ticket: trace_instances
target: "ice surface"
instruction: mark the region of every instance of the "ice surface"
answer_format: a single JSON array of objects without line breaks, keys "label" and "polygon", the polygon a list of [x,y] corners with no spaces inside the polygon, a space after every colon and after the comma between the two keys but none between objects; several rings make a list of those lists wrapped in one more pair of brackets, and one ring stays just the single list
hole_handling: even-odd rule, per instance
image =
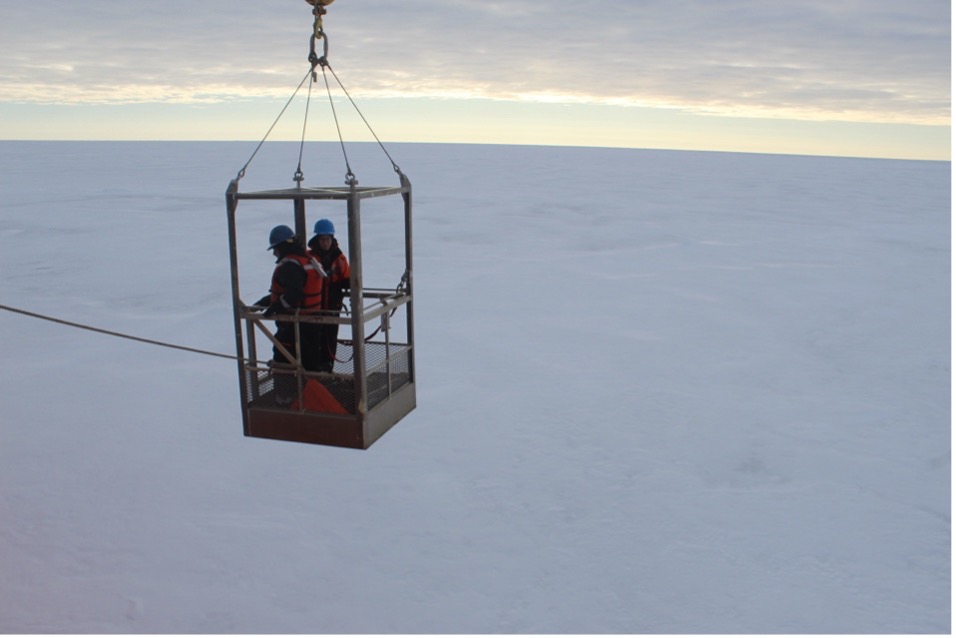
[{"label": "ice surface", "polygon": [[[121,340],[0,311],[3,364],[0,376],[0,632],[528,633],[949,633],[950,620],[950,163],[606,149],[398,144],[387,148],[414,184],[415,294],[418,408],[367,452],[243,438],[235,366],[228,361]],[[253,150],[247,143],[0,143],[0,303],[149,338],[227,353],[233,349],[224,190]],[[258,210],[243,219],[245,295],[264,295],[273,266],[264,239],[277,220]],[[297,146],[276,144],[252,162],[244,189],[291,187]],[[308,184],[341,185],[345,171],[336,145],[319,145],[304,167]],[[351,160],[362,185],[398,183],[376,146],[362,145]],[[384,217],[364,238],[365,259],[389,278],[391,229]]]}]

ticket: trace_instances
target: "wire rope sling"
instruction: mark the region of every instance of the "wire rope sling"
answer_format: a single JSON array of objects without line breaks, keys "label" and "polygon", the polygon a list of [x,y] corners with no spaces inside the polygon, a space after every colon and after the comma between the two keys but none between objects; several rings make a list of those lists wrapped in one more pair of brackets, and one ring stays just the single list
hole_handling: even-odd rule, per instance
[{"label": "wire rope sling", "polygon": [[[412,192],[410,180],[399,168],[328,62],[329,40],[322,23],[332,0],[306,0],[315,18],[309,40],[309,69],[250,157],[227,187],[226,200],[235,338],[244,435],[252,437],[365,449],[416,407],[414,348],[412,244]],[[308,87],[293,186],[268,190],[241,191],[238,184],[306,82]],[[306,186],[303,164],[310,104],[320,69],[345,167],[344,185]],[[361,186],[352,168],[332,90],[333,80],[397,173],[397,186]],[[367,287],[363,279],[368,268],[363,251],[363,204],[372,199],[397,203],[384,213],[376,201],[376,230],[384,219],[388,228],[402,229],[386,235],[389,251],[378,251],[368,260],[402,251],[404,259],[391,265],[397,286]],[[334,277],[307,247],[311,211],[322,209],[322,219],[316,222],[314,240],[335,230],[330,217],[344,218],[347,232],[348,279],[339,282],[344,303],[322,304],[321,299],[331,300]],[[269,296],[250,304],[242,299],[247,288],[261,294],[267,279],[260,251],[252,261],[240,260],[240,245],[260,250],[266,246],[264,219],[273,227],[268,246],[276,251],[277,263]],[[305,283],[299,302],[291,304],[281,295],[280,268]],[[240,280],[240,265],[256,269],[252,285]],[[340,327],[350,331],[350,339],[333,336],[329,347],[328,333],[335,335]],[[309,295],[317,295],[316,303],[304,302]]]}]

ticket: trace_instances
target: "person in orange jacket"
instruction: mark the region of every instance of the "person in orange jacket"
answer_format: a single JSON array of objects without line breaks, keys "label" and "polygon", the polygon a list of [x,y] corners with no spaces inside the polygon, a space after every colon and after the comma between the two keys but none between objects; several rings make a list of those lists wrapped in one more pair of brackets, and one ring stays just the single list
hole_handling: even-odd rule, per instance
[{"label": "person in orange jacket", "polygon": [[[269,294],[257,301],[255,305],[265,307],[264,317],[283,315],[317,313],[322,311],[321,295],[323,286],[322,278],[311,258],[296,238],[293,229],[280,224],[271,231],[269,248],[277,259]],[[322,324],[299,322],[299,338],[302,354],[297,354],[295,334],[295,323],[276,319],[275,337],[292,355],[299,356],[304,370],[320,371],[321,333]],[[279,363],[292,363],[278,348],[273,347],[273,361]]]},{"label": "person in orange jacket", "polygon": [[[323,313],[335,315],[342,309],[344,297],[349,288],[350,270],[348,260],[341,250],[335,237],[335,227],[329,219],[319,219],[314,226],[315,235],[308,243],[310,253],[321,265],[327,276],[322,278],[321,307]],[[318,360],[319,371],[331,372],[334,366],[338,340],[339,323],[319,324],[321,333]]]}]

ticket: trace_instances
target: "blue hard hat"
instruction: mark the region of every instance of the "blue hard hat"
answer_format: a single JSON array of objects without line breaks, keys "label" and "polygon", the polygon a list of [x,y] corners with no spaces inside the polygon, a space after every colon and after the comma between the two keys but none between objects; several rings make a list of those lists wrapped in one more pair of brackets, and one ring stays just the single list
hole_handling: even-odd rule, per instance
[{"label": "blue hard hat", "polygon": [[273,228],[269,236],[269,250],[273,250],[278,245],[291,240],[295,238],[295,232],[289,227],[285,225],[280,225]]},{"label": "blue hard hat", "polygon": [[334,224],[328,219],[320,219],[315,223],[314,230],[314,235],[327,235],[334,236],[335,234]]}]

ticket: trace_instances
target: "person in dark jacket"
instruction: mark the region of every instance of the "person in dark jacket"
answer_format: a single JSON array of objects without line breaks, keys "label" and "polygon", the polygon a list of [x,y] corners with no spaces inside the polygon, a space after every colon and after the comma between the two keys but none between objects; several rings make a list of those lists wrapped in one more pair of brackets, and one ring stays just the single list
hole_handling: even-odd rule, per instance
[{"label": "person in dark jacket", "polygon": [[[339,246],[335,236],[335,227],[329,219],[319,219],[314,226],[315,235],[308,243],[310,253],[319,263],[326,276],[321,279],[322,286],[321,307],[323,314],[337,315],[342,308],[345,295],[349,288],[350,276],[350,269],[348,261]],[[319,361],[319,370],[331,372],[334,366],[338,340],[339,323],[319,324],[321,325]]]},{"label": "person in dark jacket", "polygon": [[[317,313],[321,311],[322,278],[309,255],[296,239],[294,231],[286,225],[274,227],[270,234],[270,248],[277,259],[269,294],[260,299],[255,305],[265,307],[263,317]],[[321,350],[321,324],[298,321],[301,355],[296,347],[296,322],[277,319],[275,337],[293,356],[299,356],[304,369],[317,372],[320,368],[319,354]],[[273,350],[273,362],[289,364],[293,363],[274,345]]]}]

